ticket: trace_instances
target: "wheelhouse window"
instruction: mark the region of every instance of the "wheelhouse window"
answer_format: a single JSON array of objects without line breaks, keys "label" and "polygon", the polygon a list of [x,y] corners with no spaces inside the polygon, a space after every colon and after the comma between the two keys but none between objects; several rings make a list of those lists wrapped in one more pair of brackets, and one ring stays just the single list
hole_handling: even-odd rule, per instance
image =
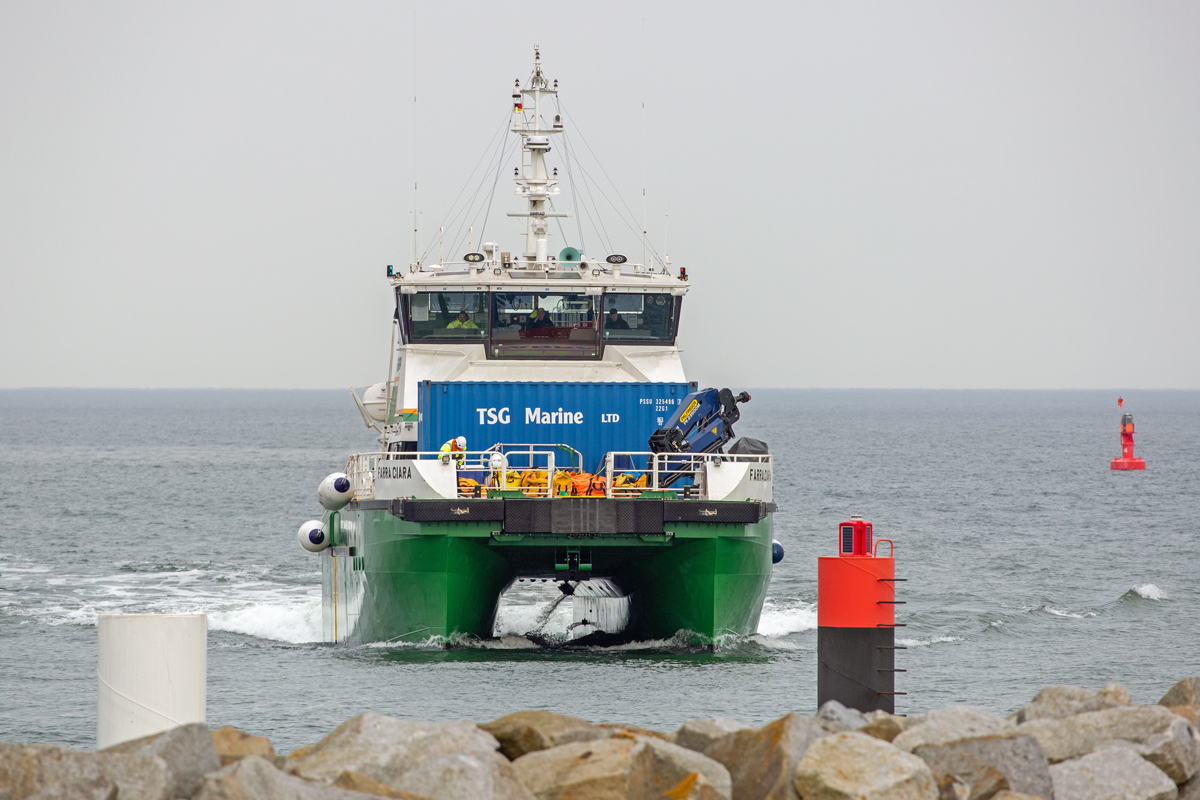
[{"label": "wheelhouse window", "polygon": [[600,356],[594,297],[589,295],[540,292],[498,292],[493,294],[492,315],[491,357],[496,358],[567,359],[594,359]]},{"label": "wheelhouse window", "polygon": [[439,340],[483,340],[487,335],[489,324],[487,293],[479,292],[423,292],[411,295],[403,295],[408,341]]},{"label": "wheelhouse window", "polygon": [[606,293],[603,297],[602,336],[607,343],[633,342],[637,341],[674,342],[680,299],[667,293],[643,294]]}]

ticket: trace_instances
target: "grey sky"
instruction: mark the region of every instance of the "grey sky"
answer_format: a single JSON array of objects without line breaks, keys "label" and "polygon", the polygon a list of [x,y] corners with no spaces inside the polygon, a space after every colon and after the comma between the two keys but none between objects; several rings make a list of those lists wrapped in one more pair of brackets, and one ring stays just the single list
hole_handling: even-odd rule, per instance
[{"label": "grey sky", "polygon": [[[1189,3],[631,3],[547,4],[54,3],[4,2],[0,16],[0,386],[229,387],[339,387],[385,379],[391,303],[383,267],[409,262],[413,172],[413,10],[417,12],[418,155],[416,169],[426,244],[506,115],[513,79],[527,77],[535,41],[577,131],[639,214],[644,159],[651,238],[671,255],[693,277],[682,329],[690,378],[728,386],[1200,388],[1200,4]],[[510,162],[500,179],[486,234],[507,249],[521,250]],[[640,240],[610,211],[603,220],[615,248],[641,259]],[[574,221],[550,247],[579,243]],[[587,251],[604,250],[585,224]]]}]

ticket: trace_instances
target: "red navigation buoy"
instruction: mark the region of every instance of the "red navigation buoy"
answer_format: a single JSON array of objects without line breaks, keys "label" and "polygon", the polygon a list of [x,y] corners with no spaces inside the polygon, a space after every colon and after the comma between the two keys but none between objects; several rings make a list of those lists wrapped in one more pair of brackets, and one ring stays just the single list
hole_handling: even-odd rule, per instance
[{"label": "red navigation buoy", "polygon": [[[1134,424],[1132,414],[1124,413],[1121,418],[1120,429],[1122,455],[1111,460],[1110,466],[1111,470],[1145,470],[1145,459],[1134,457]],[[1123,407],[1123,398],[1118,397],[1118,404],[1119,408]]]},{"label": "red navigation buoy", "polygon": [[[894,599],[896,578],[890,540],[883,539],[873,542],[873,524],[857,516],[839,524],[838,556],[818,558],[818,676],[817,684],[818,706],[832,699],[863,712],[880,709],[894,714],[894,697],[899,694],[894,688],[895,667],[894,662],[895,646],[895,605],[903,603]],[[888,543],[889,551],[886,557],[876,555],[878,544]]]}]

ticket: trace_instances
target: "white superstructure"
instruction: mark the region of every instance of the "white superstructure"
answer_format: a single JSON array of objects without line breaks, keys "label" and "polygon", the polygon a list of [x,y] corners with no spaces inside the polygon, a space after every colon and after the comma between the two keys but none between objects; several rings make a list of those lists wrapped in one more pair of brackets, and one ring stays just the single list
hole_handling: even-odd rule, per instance
[{"label": "white superstructure", "polygon": [[527,87],[514,89],[511,131],[521,137],[521,166],[515,171],[516,194],[526,199],[526,209],[507,216],[525,220],[524,251],[517,253],[490,242],[455,260],[410,264],[407,271],[388,269],[397,305],[388,383],[368,390],[363,418],[380,426],[385,450],[412,449],[416,443],[417,386],[422,381],[685,382],[685,377],[676,337],[682,300],[688,289],[686,270],[671,271],[669,258],[658,264],[629,263],[624,255],[610,252],[595,256],[567,247],[555,255],[549,245],[549,219],[571,215],[550,209],[550,201],[560,193],[556,168],[547,165],[553,137],[564,130],[560,114],[548,118],[547,99],[557,95],[557,81],[547,82],[537,54]]}]

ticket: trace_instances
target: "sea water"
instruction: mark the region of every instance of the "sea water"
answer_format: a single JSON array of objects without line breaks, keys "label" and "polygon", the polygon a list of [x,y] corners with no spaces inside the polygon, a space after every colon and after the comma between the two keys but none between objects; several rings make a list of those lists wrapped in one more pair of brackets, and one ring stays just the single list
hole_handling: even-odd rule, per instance
[{"label": "sea water", "polygon": [[1153,703],[1176,679],[1200,672],[1200,392],[1135,392],[1128,397],[1146,472],[1111,472],[1107,462],[1119,452],[1117,399],[1113,392],[754,391],[736,433],[768,441],[775,458],[776,535],[787,551],[774,573],[757,634],[709,653],[672,640],[574,651],[537,646],[526,633],[564,634],[572,611],[552,583],[518,584],[502,598],[494,640],[465,647],[321,645],[319,561],[296,544],[296,526],[321,514],[314,494],[321,477],[344,467],[347,453],[375,448],[347,392],[137,391],[24,390],[0,392],[0,741],[47,742],[90,749],[95,741],[97,614],[117,612],[205,612],[209,617],[208,721],[269,736],[281,752],[316,740],[345,719],[368,710],[413,720],[490,719],[521,709],[542,709],[666,730],[690,718],[719,715],[759,724],[794,710],[812,713],[816,699],[816,557],[836,554],[836,523],[857,513],[874,522],[877,537],[894,540],[899,583],[898,640],[897,708],[903,714],[963,702],[1007,714],[1045,685],[1124,683],[1138,702]]}]

